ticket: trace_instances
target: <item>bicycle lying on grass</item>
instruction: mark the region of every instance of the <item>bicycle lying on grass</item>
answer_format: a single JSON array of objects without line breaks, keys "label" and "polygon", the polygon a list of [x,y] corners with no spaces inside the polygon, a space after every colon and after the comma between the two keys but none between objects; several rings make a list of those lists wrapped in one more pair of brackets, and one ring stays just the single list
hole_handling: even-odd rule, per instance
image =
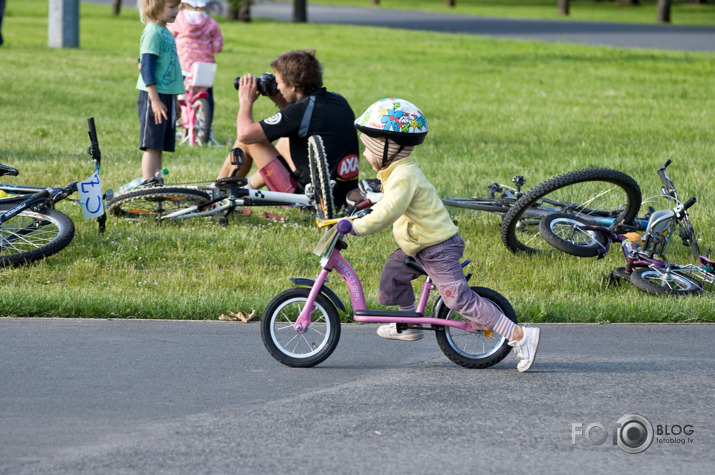
[{"label": "bicycle lying on grass", "polygon": [[[405,312],[366,309],[365,294],[357,274],[340,252],[348,248],[345,238],[350,229],[339,229],[336,224],[323,236],[314,253],[320,256],[321,271],[316,279],[294,278],[289,279],[299,287],[286,290],[274,297],[265,309],[261,321],[261,334],[266,349],[278,361],[290,367],[312,367],[327,359],[337,346],[340,337],[341,323],[338,311],[346,312],[345,306],[336,293],[325,284],[329,273],[335,269],[349,287],[355,322],[384,323],[396,323],[398,331],[404,331],[408,325],[418,325],[420,329],[434,331],[439,347],[448,359],[459,365],[469,368],[484,368],[492,366],[503,360],[511,349],[506,338],[492,331],[474,330],[470,321],[448,308],[440,297],[436,299],[431,314],[426,313],[431,291],[436,289],[429,277],[425,278],[415,312]],[[473,291],[494,304],[511,320],[516,323],[516,315],[509,301],[496,291],[482,287],[471,287]],[[426,275],[420,265],[413,259],[406,259],[406,265]],[[337,220],[325,220],[322,225],[335,224]],[[469,264],[468,260],[463,263],[463,267]]]},{"label": "bicycle lying on grass", "polygon": [[[327,159],[322,139],[318,135],[309,137],[309,155],[311,182],[305,188],[304,193],[285,193],[244,188],[247,183],[246,178],[233,176],[218,179],[212,182],[195,182],[183,184],[171,184],[164,186],[162,182],[151,183],[144,187],[116,196],[108,204],[113,214],[130,219],[154,218],[160,221],[185,219],[205,216],[220,215],[221,224],[227,225],[230,216],[238,206],[288,206],[315,211],[319,218],[334,218],[336,214]],[[235,174],[244,162],[243,152],[239,149],[233,149],[232,162]]]},{"label": "bicycle lying on grass", "polygon": [[[483,198],[449,198],[442,201],[449,206],[480,210],[502,215],[501,238],[506,247],[514,253],[526,252],[531,253],[552,250],[552,246],[542,238],[538,225],[544,217],[558,212],[577,216],[583,221],[593,225],[609,227],[615,233],[631,230],[643,231],[647,228],[650,216],[655,211],[651,205],[646,215],[638,217],[637,214],[642,205],[658,204],[665,208],[680,203],[675,186],[666,169],[673,161],[668,160],[656,170],[663,184],[660,194],[642,201],[641,191],[636,181],[628,175],[616,170],[600,168],[585,169],[569,172],[547,180],[526,192],[520,190],[525,182],[524,177],[518,175],[513,178],[514,187],[494,183],[488,187],[489,195]],[[700,252],[692,225],[686,212],[684,216],[678,223],[680,236],[684,244],[690,246],[694,257],[698,257]],[[660,198],[666,199],[667,204],[659,203]]]},{"label": "bicycle lying on grass", "polygon": [[485,211],[502,215],[501,235],[504,245],[513,253],[551,251],[551,247],[541,239],[538,229],[539,222],[543,217],[556,212],[560,212],[577,215],[592,222],[617,228],[622,224],[632,222],[636,216],[641,204],[640,188],[633,178],[617,170],[601,168],[589,168],[570,172],[554,177],[539,184],[525,193],[522,188],[526,181],[523,176],[517,175],[512,180],[514,187],[495,183],[488,186],[488,197],[450,198],[443,199],[445,205],[455,207]]},{"label": "bicycle lying on grass", "polygon": [[[636,219],[629,224],[625,223],[618,230],[610,229],[615,233],[633,231],[645,231],[646,247],[651,254],[659,255],[664,258],[667,247],[675,233],[675,228],[678,227],[678,234],[685,246],[689,246],[695,259],[700,258],[700,250],[694,230],[689,218],[688,209],[695,202],[695,198],[684,204],[681,202],[674,184],[667,172],[667,168],[673,161],[667,160],[657,169],[657,173],[663,183],[660,194],[643,200],[643,205],[648,205],[648,213],[645,217]],[[541,236],[552,246],[558,237],[562,241],[570,243],[568,253],[582,257],[594,257],[600,254],[607,241],[603,234],[585,230],[580,224],[587,224],[602,226],[608,224],[579,215],[580,220],[572,221],[563,216],[557,218],[549,214],[549,221],[539,231]],[[653,205],[657,205],[663,209],[655,210]]]},{"label": "bicycle lying on grass", "polygon": [[[643,239],[636,233],[617,234],[607,227],[592,225],[576,216],[560,213],[554,213],[541,220],[540,231],[545,241],[563,252],[581,257],[594,257],[603,258],[610,248],[611,243],[620,243],[626,263],[625,267],[619,267],[605,278],[610,279],[627,280],[640,290],[655,295],[686,295],[712,292],[715,284],[714,261],[704,256],[698,256],[696,265],[678,265],[665,260],[665,252],[676,227],[683,224],[683,220],[687,217],[687,209],[695,203],[695,197],[682,204],[678,203],[673,210],[662,210],[652,213]],[[656,254],[664,259],[657,260]]]},{"label": "bicycle lying on grass", "polygon": [[[0,185],[1,195],[6,197],[0,198],[0,267],[21,265],[48,257],[62,250],[72,241],[75,231],[74,223],[68,216],[55,209],[55,205],[78,191],[80,195],[84,216],[98,219],[99,231],[104,233],[106,218],[99,176],[101,157],[94,121],[91,117],[88,123],[91,144],[87,152],[95,162],[95,173],[91,178],[79,183],[73,182],[62,188],[15,185]],[[0,175],[18,176],[19,171],[14,168],[0,164]]]}]

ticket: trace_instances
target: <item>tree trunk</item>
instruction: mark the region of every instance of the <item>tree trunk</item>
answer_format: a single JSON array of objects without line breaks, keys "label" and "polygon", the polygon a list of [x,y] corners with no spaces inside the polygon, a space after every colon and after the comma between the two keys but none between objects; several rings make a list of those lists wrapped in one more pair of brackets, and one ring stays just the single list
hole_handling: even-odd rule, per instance
[{"label": "tree trunk", "polygon": [[657,6],[656,23],[671,23],[671,10],[672,0],[658,0]]},{"label": "tree trunk", "polygon": [[307,23],[307,0],[294,0],[293,23]]},{"label": "tree trunk", "polygon": [[625,6],[636,6],[640,5],[640,0],[619,0],[619,4]]},{"label": "tree trunk", "polygon": [[445,6],[449,8],[452,8],[456,6],[456,0],[445,0]]},{"label": "tree trunk", "polygon": [[379,5],[379,0],[371,0],[371,4],[374,5]]},{"label": "tree trunk", "polygon": [[112,5],[112,14],[116,16],[120,14],[122,0],[113,0]]},{"label": "tree trunk", "polygon": [[558,14],[568,16],[570,13],[570,7],[569,0],[558,0]]}]

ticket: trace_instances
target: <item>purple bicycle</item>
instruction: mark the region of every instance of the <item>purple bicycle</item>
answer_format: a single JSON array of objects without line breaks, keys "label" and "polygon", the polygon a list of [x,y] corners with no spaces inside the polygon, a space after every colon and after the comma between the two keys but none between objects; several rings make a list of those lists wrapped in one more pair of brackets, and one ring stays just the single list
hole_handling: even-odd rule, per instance
[{"label": "purple bicycle", "polygon": [[[335,270],[346,283],[350,293],[354,321],[369,323],[396,323],[398,331],[404,331],[408,326],[417,325],[423,330],[434,331],[439,347],[446,357],[456,364],[469,368],[485,368],[495,365],[504,359],[511,349],[506,338],[490,330],[474,330],[470,321],[448,308],[440,297],[436,299],[430,315],[426,313],[431,291],[436,289],[428,275],[424,280],[415,312],[406,312],[368,309],[360,278],[341,252],[349,247],[344,239],[349,232],[348,220],[335,225],[338,220],[318,220],[320,225],[334,225],[323,236],[314,253],[321,257],[321,271],[316,279],[298,278],[289,279],[299,287],[285,290],[272,299],[263,313],[261,324],[262,339],[267,350],[279,362],[292,367],[312,367],[327,359],[337,346],[340,337],[341,323],[338,310],[347,313],[346,308],[338,295],[325,284],[329,273]],[[496,291],[487,288],[472,286],[472,290],[498,307],[513,322],[517,322],[515,311],[507,299]],[[416,260],[407,258],[404,264],[426,275]],[[469,264],[468,260],[463,263],[463,267]]]}]

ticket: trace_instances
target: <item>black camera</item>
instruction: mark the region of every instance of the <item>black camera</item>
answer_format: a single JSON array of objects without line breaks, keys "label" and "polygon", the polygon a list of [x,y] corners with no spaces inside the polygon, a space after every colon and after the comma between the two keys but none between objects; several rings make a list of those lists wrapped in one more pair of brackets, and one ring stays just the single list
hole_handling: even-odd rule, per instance
[{"label": "black camera", "polygon": [[[258,82],[257,87],[260,94],[267,97],[275,95],[278,92],[275,77],[272,73],[263,73],[257,78]],[[240,86],[240,76],[235,78],[234,82],[234,86],[237,91]]]}]

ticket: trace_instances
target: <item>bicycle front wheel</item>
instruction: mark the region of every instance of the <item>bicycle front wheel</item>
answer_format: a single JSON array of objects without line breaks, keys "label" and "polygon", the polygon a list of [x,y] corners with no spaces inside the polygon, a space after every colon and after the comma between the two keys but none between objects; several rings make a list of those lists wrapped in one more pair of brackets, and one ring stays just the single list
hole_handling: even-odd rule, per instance
[{"label": "bicycle front wheel", "polygon": [[117,196],[108,203],[112,213],[118,216],[130,219],[151,218],[160,218],[176,211],[209,203],[212,198],[206,193],[196,189],[180,187],[154,187],[132,191]]},{"label": "bicycle front wheel", "polygon": [[318,295],[312,315],[310,325],[304,333],[297,332],[294,328],[294,324],[305,306],[311,290],[307,288],[293,288],[278,294],[269,304],[263,314],[261,321],[261,334],[264,345],[270,354],[278,361],[288,366],[295,367],[311,367],[320,363],[330,356],[338,344],[341,330],[339,315],[333,304],[324,296]]},{"label": "bicycle front wheel", "polygon": [[311,179],[312,185],[314,189],[317,213],[319,219],[332,219],[336,217],[336,211],[330,184],[330,175],[327,158],[322,139],[319,135],[314,135],[309,138],[309,159]]},{"label": "bicycle front wheel", "polygon": [[[73,239],[75,232],[74,224],[69,217],[54,209],[47,209],[43,211],[26,210],[4,222],[0,226],[0,267],[21,265],[48,257],[64,249]],[[0,205],[0,215],[12,209],[13,205]]]},{"label": "bicycle front wheel", "polygon": [[[495,332],[469,332],[452,327],[444,326],[438,326],[435,332],[438,345],[447,358],[453,362],[464,367],[475,369],[487,368],[501,362],[508,354],[511,349],[506,338]],[[506,298],[494,290],[482,287],[471,287],[472,290],[495,305],[502,313],[515,323],[518,323],[514,309]],[[466,321],[467,319],[449,308],[442,306],[437,317],[448,320]]]},{"label": "bicycle front wheel", "polygon": [[519,198],[503,219],[501,230],[502,241],[509,250],[515,253],[523,252],[532,253],[551,250],[551,246],[541,238],[539,228],[540,219],[554,213],[562,213],[575,215],[589,224],[610,227],[615,230],[622,224],[628,224],[633,221],[641,205],[641,193],[638,185],[633,178],[617,170],[595,168],[574,171],[553,178],[538,185]]},{"label": "bicycle front wheel", "polygon": [[701,294],[703,290],[699,283],[691,278],[673,271],[667,272],[649,268],[635,269],[630,276],[630,280],[633,285],[640,290],[653,295],[665,295],[672,296]]}]

